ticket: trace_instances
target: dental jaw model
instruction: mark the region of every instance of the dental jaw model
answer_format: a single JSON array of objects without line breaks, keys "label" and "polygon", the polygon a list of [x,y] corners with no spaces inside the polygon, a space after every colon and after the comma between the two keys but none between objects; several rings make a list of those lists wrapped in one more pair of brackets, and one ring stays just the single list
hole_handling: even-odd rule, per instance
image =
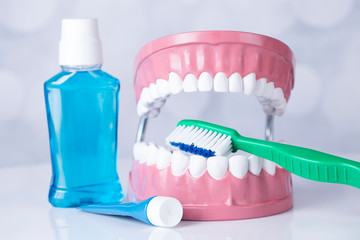
[{"label": "dental jaw model", "polygon": [[193,155],[189,156],[179,151],[172,152],[163,147],[143,142],[143,134],[148,119],[156,117],[165,101],[171,95],[175,95],[181,92],[209,91],[222,92],[233,92],[248,95],[255,95],[261,104],[266,115],[266,140],[273,140],[273,115],[281,116],[284,112],[294,83],[293,54],[287,46],[278,40],[264,36],[250,33],[221,31],[209,31],[177,34],[161,38],[151,42],[143,47],[138,54],[136,60],[135,87],[137,102],[137,111],[140,118],[137,140],[134,146],[134,160],[129,181],[129,197],[133,200],[142,200],[155,195],[175,197],[182,203],[184,210],[183,220],[224,220],[254,218],[276,214],[288,210],[293,204],[291,177],[290,173],[271,162],[253,155],[249,157],[238,155],[230,157],[217,156],[208,158]]}]

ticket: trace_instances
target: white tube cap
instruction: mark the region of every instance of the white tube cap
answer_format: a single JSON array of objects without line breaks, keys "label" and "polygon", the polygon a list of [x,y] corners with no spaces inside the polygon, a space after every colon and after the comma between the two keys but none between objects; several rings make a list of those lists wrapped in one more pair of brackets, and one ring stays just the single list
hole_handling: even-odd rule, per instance
[{"label": "white tube cap", "polygon": [[98,26],[97,19],[63,19],[62,22],[61,34],[61,38],[59,46],[59,64],[62,65],[74,66],[75,65],[93,65],[102,64],[102,53],[101,42],[99,36]]},{"label": "white tube cap", "polygon": [[155,196],[149,203],[147,209],[147,216],[149,220],[153,225],[163,227],[173,227],[177,225],[181,221],[183,214],[183,209],[181,204],[176,198],[167,197]]}]

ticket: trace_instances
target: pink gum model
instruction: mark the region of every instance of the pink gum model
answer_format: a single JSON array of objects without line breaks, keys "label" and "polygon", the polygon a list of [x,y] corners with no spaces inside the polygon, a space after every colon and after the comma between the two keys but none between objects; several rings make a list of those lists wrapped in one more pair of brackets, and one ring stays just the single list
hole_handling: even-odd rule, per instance
[{"label": "pink gum model", "polygon": [[253,218],[271,215],[285,211],[292,207],[292,186],[290,173],[283,169],[278,168],[276,174],[272,176],[264,171],[258,176],[248,173],[243,179],[234,178],[229,171],[221,180],[214,180],[206,171],[201,177],[197,178],[192,177],[188,170],[182,176],[174,176],[171,171],[170,166],[162,170],[158,170],[155,165],[150,166],[134,161],[130,177],[130,183],[129,196],[131,199],[144,200],[151,196],[158,195],[175,197],[182,203],[184,210],[183,220],[229,220]]},{"label": "pink gum model", "polygon": [[228,77],[235,72],[239,73],[243,77],[255,71],[257,79],[266,78],[268,82],[273,82],[275,86],[283,89],[285,98],[288,100],[294,84],[294,72],[293,68],[294,60],[293,54],[288,46],[276,39],[261,35],[243,32],[225,31],[205,31],[203,32],[191,32],[172,35],[155,40],[144,46],[137,55],[135,63],[135,90],[137,102],[139,100],[141,91],[144,87],[148,87],[151,83],[155,83],[157,79],[168,79],[170,72],[174,72],[184,79],[187,73],[191,73],[198,77],[201,72],[208,72],[213,76],[218,72],[224,72]]},{"label": "pink gum model", "polygon": [[[256,73],[256,80],[265,78],[268,83],[274,83],[273,88],[281,88],[285,104],[288,100],[294,84],[294,57],[288,46],[278,40],[261,35],[250,33],[226,31],[209,31],[177,34],[154,40],[143,47],[138,54],[135,63],[135,84],[136,100],[139,101],[143,89],[156,84],[158,79],[168,81],[170,73],[175,73],[183,80],[187,74],[193,74],[197,79],[203,71],[209,73],[213,77],[220,72],[224,73],[228,79],[232,74],[237,73],[244,77],[251,73]],[[134,200],[142,200],[155,195],[169,196],[177,198],[182,204],[184,209],[184,220],[228,220],[253,218],[273,215],[290,209],[293,204],[293,195],[291,179],[291,174],[284,169],[276,167],[276,174],[270,174],[263,169],[258,176],[254,175],[249,171],[243,178],[234,177],[229,170],[222,179],[213,179],[207,171],[199,177],[193,177],[187,168],[184,174],[175,176],[171,170],[171,165],[161,169],[157,168],[156,164],[150,164],[134,159],[129,181],[129,199]]]}]

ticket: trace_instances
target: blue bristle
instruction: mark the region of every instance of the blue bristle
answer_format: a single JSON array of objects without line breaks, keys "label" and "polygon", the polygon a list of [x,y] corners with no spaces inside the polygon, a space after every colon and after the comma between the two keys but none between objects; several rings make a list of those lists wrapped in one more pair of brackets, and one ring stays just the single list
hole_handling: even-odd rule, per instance
[{"label": "blue bristle", "polygon": [[215,156],[215,152],[209,149],[202,148],[198,147],[193,144],[190,145],[182,143],[176,142],[170,142],[171,145],[175,147],[177,147],[182,151],[191,153],[196,155],[200,155],[205,157],[208,158],[214,156]]}]

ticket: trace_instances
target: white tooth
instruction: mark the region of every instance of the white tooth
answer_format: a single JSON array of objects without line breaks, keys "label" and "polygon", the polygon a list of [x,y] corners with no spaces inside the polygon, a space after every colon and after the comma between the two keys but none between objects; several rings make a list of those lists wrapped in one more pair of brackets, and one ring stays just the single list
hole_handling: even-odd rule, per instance
[{"label": "white tooth", "polygon": [[134,160],[138,160],[138,162],[140,158],[144,147],[146,146],[146,143],[142,142],[136,142],[133,147],[133,154]]},{"label": "white tooth", "polygon": [[224,156],[216,156],[208,158],[207,163],[207,170],[210,176],[215,179],[218,180],[224,177],[227,172],[228,168],[228,159]]},{"label": "white tooth", "polygon": [[243,80],[240,74],[236,72],[229,77],[229,91],[232,92],[243,92]]},{"label": "white tooth", "polygon": [[261,78],[256,81],[256,85],[254,93],[257,96],[261,96],[265,90],[266,89],[267,79],[265,78]]},{"label": "white tooth", "polygon": [[270,82],[266,84],[266,88],[262,95],[264,98],[271,99],[272,96],[274,92],[274,83],[272,82]]},{"label": "white tooth", "polygon": [[275,107],[282,105],[285,100],[283,92],[284,91],[280,88],[275,88],[273,94],[271,98],[271,104],[274,108]]},{"label": "white tooth", "polygon": [[171,158],[171,169],[174,176],[179,176],[185,173],[186,170],[189,164],[189,157],[180,151],[174,151]]},{"label": "white tooth", "polygon": [[160,112],[160,109],[158,108],[151,108],[148,114],[149,117],[154,118],[158,116]]},{"label": "white tooth", "polygon": [[139,148],[140,142],[136,142],[133,146],[133,158],[136,160],[138,160],[139,154],[140,150],[139,152]]},{"label": "white tooth", "polygon": [[165,101],[165,97],[161,97],[158,91],[158,86],[153,83],[151,83],[149,87],[149,90],[151,98],[154,99],[151,106],[153,108],[160,108],[164,105]]},{"label": "white tooth", "polygon": [[160,98],[152,104],[152,107],[155,108],[160,108],[165,104],[166,100],[161,98]]},{"label": "white tooth", "polygon": [[286,109],[287,104],[285,98],[284,98],[283,102],[278,106],[275,107],[275,114],[279,116],[283,115]]},{"label": "white tooth", "polygon": [[276,100],[280,100],[284,99],[284,97],[283,90],[280,88],[275,88],[272,97],[271,95],[271,99],[272,101]]},{"label": "white tooth", "polygon": [[277,100],[271,101],[271,105],[276,108],[277,108],[285,104],[286,104],[286,99],[284,98],[280,100]]},{"label": "white tooth", "polygon": [[196,155],[192,155],[190,156],[189,165],[189,171],[191,175],[195,178],[197,178],[204,174],[205,170],[206,172],[207,163],[206,158],[202,156]]},{"label": "white tooth", "polygon": [[263,105],[270,105],[271,104],[271,100],[263,97],[262,96],[258,96],[260,97],[257,97],[258,101]]},{"label": "white tooth", "polygon": [[275,108],[269,105],[263,105],[263,111],[267,114],[274,114],[276,110],[275,109]]},{"label": "white tooth", "polygon": [[150,110],[149,109],[149,108],[144,106],[142,103],[142,102],[139,101],[137,105],[137,112],[138,116],[144,116],[148,114]]},{"label": "white tooth", "polygon": [[243,178],[248,172],[248,167],[249,169],[248,163],[248,159],[246,156],[242,155],[236,155],[229,158],[229,170],[234,177],[239,178]]},{"label": "white tooth", "polygon": [[169,83],[170,91],[172,94],[176,94],[180,93],[183,89],[183,83],[181,78],[176,73],[172,72],[169,75]]},{"label": "white tooth", "polygon": [[251,173],[255,175],[259,175],[261,171],[262,166],[262,162],[260,157],[253,155],[252,155],[248,157],[249,163],[249,169]]},{"label": "white tooth", "polygon": [[184,80],[183,85],[184,92],[196,92],[198,88],[198,82],[196,77],[192,74],[187,74]]},{"label": "white tooth", "polygon": [[198,87],[199,91],[211,91],[212,89],[212,81],[213,81],[211,76],[210,73],[206,72],[204,72],[200,74],[198,81]]},{"label": "white tooth", "polygon": [[151,97],[150,90],[150,89],[146,87],[144,88],[143,88],[140,96],[140,100],[139,100],[145,107],[149,107],[154,101],[155,100]]},{"label": "white tooth", "polygon": [[229,83],[228,79],[225,74],[226,73],[220,72],[219,72],[215,75],[214,80],[214,91],[217,92],[227,92],[229,89]]},{"label": "white tooth", "polygon": [[286,99],[281,105],[276,107],[275,112],[275,114],[279,116],[283,115],[286,109],[287,106]]},{"label": "white tooth", "polygon": [[156,85],[153,83],[151,83],[149,87],[150,95],[152,99],[157,100],[161,98],[158,92]]},{"label": "white tooth", "polygon": [[150,148],[151,147],[147,144],[145,144],[142,149],[142,151],[140,155],[138,160],[139,160],[140,163],[145,163],[147,158],[147,154]]},{"label": "white tooth", "polygon": [[156,160],[156,164],[158,169],[164,169],[170,165],[172,154],[171,152],[163,147],[160,146],[158,151],[157,153]]},{"label": "white tooth", "polygon": [[152,165],[156,163],[156,157],[158,150],[157,146],[155,144],[151,143],[149,143],[149,146],[148,151],[146,157],[147,166],[148,165]]},{"label": "white tooth", "polygon": [[275,163],[270,161],[266,159],[262,159],[263,169],[268,173],[273,176],[274,175],[275,175],[276,168],[276,164]]},{"label": "white tooth", "polygon": [[256,82],[256,77],[255,73],[251,73],[249,74],[243,78],[244,90],[244,94],[249,95],[253,94],[254,90],[255,90]]},{"label": "white tooth", "polygon": [[161,79],[157,79],[156,84],[158,92],[160,96],[160,97],[165,98],[167,98],[170,94],[171,93],[170,90],[169,82],[167,80]]}]

